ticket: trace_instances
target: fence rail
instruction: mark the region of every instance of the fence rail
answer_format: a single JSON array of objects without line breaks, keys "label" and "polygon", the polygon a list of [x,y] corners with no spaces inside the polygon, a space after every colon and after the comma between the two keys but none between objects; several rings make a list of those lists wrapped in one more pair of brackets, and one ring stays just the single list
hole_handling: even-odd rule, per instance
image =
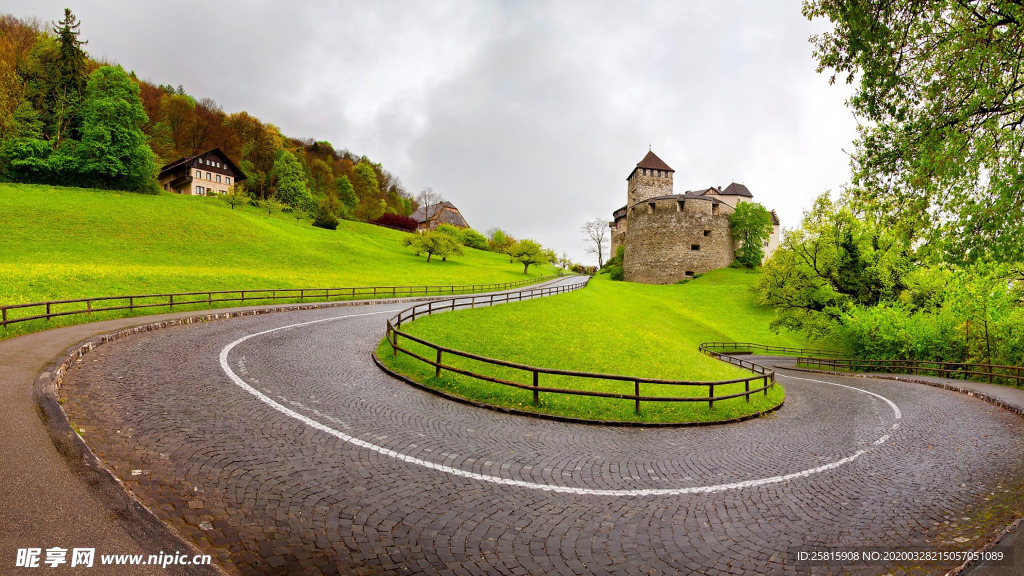
[{"label": "fence rail", "polygon": [[[607,398],[633,401],[635,413],[640,413],[641,402],[707,402],[711,410],[715,402],[742,397],[749,403],[751,395],[760,392],[766,395],[775,384],[775,374],[773,370],[745,360],[713,352],[706,353],[752,371],[755,376],[719,381],[693,381],[669,380],[538,367],[488,357],[443,346],[401,331],[401,327],[417,318],[439,312],[497,304],[568,292],[586,287],[589,278],[579,283],[482,296],[447,299],[416,305],[401,311],[387,321],[386,337],[395,357],[401,352],[435,368],[435,377],[440,377],[444,370],[480,380],[533,392],[533,404],[539,405],[541,392]],[[592,380],[617,381],[633,384],[633,394],[540,386],[540,375],[568,376]],[[459,357],[501,367],[522,371],[531,377],[532,385],[476,372],[444,363],[444,355]],[[641,385],[658,385],[707,387],[707,396],[654,396],[641,394]],[[421,355],[400,345],[400,337],[430,349],[433,358]],[[715,386],[744,383],[744,392],[715,396]]]},{"label": "fence rail", "polygon": [[434,286],[398,286],[231,290],[113,296],[60,300],[0,306],[0,324],[5,330],[9,324],[71,315],[165,307],[171,310],[176,306],[197,305],[212,306],[216,304],[296,300],[300,302],[387,297],[439,296],[503,290],[551,280],[560,277],[555,275],[512,282],[485,284]]},{"label": "fence rail", "polygon": [[1024,367],[988,364],[909,360],[873,360],[834,358],[799,357],[796,364],[804,366],[837,370],[929,375],[947,378],[970,380],[969,376],[984,377],[989,383],[1008,384],[1018,387],[1024,387]]},{"label": "fence rail", "polygon": [[768,345],[744,342],[707,342],[700,345],[701,351],[706,353],[715,352],[722,354],[752,354],[756,353],[770,355],[802,356],[809,355],[814,355],[818,357],[838,357],[839,353],[815,349]]}]

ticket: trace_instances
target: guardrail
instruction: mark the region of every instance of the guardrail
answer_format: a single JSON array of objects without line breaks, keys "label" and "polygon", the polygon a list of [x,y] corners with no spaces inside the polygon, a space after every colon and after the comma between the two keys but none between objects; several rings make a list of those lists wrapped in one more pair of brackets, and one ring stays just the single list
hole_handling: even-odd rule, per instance
[{"label": "guardrail", "polygon": [[[8,325],[23,322],[71,315],[165,307],[171,310],[176,306],[193,305],[206,305],[211,307],[216,304],[276,301],[282,300],[313,301],[330,301],[336,299],[353,299],[387,297],[439,296],[503,290],[550,280],[560,277],[554,275],[544,277],[504,283],[437,286],[400,286],[276,289],[230,290],[115,296],[61,300],[0,306],[0,326],[6,329]],[[15,316],[11,311],[29,311],[27,316]],[[78,305],[69,309],[64,307]],[[39,310],[33,314],[32,309]]]},{"label": "guardrail", "polygon": [[709,342],[700,344],[700,350],[705,353],[716,352],[720,354],[752,354],[756,353],[770,355],[800,356],[813,354],[819,357],[839,357],[839,353],[824,350],[768,345],[744,342]]},{"label": "guardrail", "polygon": [[[752,371],[755,376],[719,381],[696,381],[666,380],[631,376],[537,367],[488,357],[443,346],[401,331],[401,326],[418,318],[440,312],[508,302],[568,292],[586,287],[588,279],[573,285],[548,287],[479,297],[457,298],[417,305],[403,310],[387,321],[386,337],[395,357],[401,352],[435,368],[435,377],[440,377],[444,370],[480,380],[533,392],[533,404],[539,406],[541,393],[563,394],[617,399],[633,401],[635,412],[639,414],[641,402],[706,402],[713,411],[715,402],[742,397],[750,403],[750,396],[761,391],[765,396],[775,384],[775,371],[745,360],[711,352],[706,353]],[[593,380],[626,382],[633,384],[634,394],[628,394],[540,386],[540,375],[567,376]],[[522,371],[532,376],[532,385],[475,372],[444,363],[444,355],[464,358],[495,366]],[[641,394],[641,385],[665,385],[691,387],[707,387],[708,393],[704,396],[649,396]],[[425,357],[401,346],[400,337],[433,350],[434,358]],[[745,392],[716,396],[714,387],[744,382]],[[759,384],[752,388],[754,382]]]},{"label": "guardrail", "polygon": [[955,378],[959,376],[966,380],[971,376],[987,377],[988,383],[1010,384],[1016,387],[1024,387],[1024,367],[987,364],[910,360],[872,360],[833,358],[799,357],[796,364],[803,366],[838,370],[929,375],[947,378]]}]

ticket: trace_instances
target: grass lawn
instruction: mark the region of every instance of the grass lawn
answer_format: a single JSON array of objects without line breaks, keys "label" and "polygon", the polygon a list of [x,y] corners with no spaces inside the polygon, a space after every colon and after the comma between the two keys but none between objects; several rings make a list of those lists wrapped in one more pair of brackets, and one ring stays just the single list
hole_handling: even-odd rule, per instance
[{"label": "grass lawn", "polygon": [[[751,289],[759,276],[753,271],[722,269],[685,284],[658,286],[609,281],[605,275],[596,277],[586,289],[562,295],[496,307],[446,313],[424,318],[403,326],[404,331],[448,347],[528,365],[663,379],[694,380],[724,380],[748,376],[749,372],[700,354],[698,344],[709,341],[744,341],[793,346],[808,346],[800,337],[786,333],[775,335],[768,327],[774,311],[754,304]],[[541,393],[541,406],[533,407],[531,392],[448,373],[434,379],[433,368],[403,355],[394,360],[390,346],[383,341],[377,355],[392,368],[434,387],[470,399],[508,407],[590,419],[660,422],[727,420],[776,406],[785,399],[781,385],[772,389],[767,396],[756,394],[748,405],[742,398],[716,402],[713,412],[706,403],[642,403],[640,417],[634,414],[632,401]],[[542,374],[541,386],[633,393],[633,383],[601,382]],[[498,368],[465,359],[449,359],[446,363],[525,384],[532,383],[532,374]],[[641,386],[642,396],[707,396],[708,387]],[[715,387],[716,396],[743,390],[743,384]],[[424,349],[406,340],[404,344],[424,355]]]},{"label": "grass lawn", "polygon": [[[366,224],[343,221],[336,232],[315,228],[306,220],[297,223],[289,214],[276,214],[270,218],[249,206],[232,209],[219,199],[165,194],[150,196],[119,192],[20,184],[0,184],[0,305],[95,296],[235,289],[399,285],[439,285],[507,282],[556,273],[551,266],[534,266],[526,277],[520,264],[510,264],[505,256],[466,248],[466,255],[445,262],[435,259],[428,263],[399,244],[405,233]],[[0,338],[43,327],[85,321],[85,315],[52,320],[49,325],[36,321],[10,327]],[[167,311],[156,307],[150,313]]]}]

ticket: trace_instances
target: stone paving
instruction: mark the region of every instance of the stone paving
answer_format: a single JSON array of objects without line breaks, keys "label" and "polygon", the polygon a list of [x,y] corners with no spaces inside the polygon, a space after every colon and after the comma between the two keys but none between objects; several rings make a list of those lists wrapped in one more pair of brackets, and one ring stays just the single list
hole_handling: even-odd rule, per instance
[{"label": "stone paving", "polygon": [[[61,394],[68,417],[96,453],[150,509],[210,554],[228,571],[243,574],[493,574],[604,574],[895,573],[943,573],[959,563],[797,565],[789,551],[798,546],[978,549],[1020,514],[1024,485],[1024,419],[977,399],[921,385],[879,380],[793,373],[779,377],[788,392],[785,407],[770,417],[725,426],[673,429],[605,428],[512,416],[448,401],[388,378],[373,365],[368,354],[383,335],[384,313],[399,304],[272,315],[168,329],[113,342],[88,355],[67,377]],[[232,381],[219,364],[222,348],[248,335],[274,328],[340,316],[350,317],[272,332],[240,342],[227,357],[229,368],[277,408]],[[644,494],[635,490],[697,488],[761,479],[752,486],[696,493]],[[822,467],[858,455],[830,469],[772,482],[762,480]],[[824,380],[880,394],[900,407],[901,419],[883,399]],[[299,417],[332,428],[337,434],[317,430]],[[625,495],[604,495],[601,490],[634,491]]]}]

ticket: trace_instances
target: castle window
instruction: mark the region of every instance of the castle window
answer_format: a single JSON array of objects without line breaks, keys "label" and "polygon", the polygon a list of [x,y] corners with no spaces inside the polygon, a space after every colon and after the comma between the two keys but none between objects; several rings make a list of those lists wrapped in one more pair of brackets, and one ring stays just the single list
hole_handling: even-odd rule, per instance
[{"label": "castle window", "polygon": [[694,272],[692,271],[685,271],[685,273],[684,273],[686,277],[694,277]]},{"label": "castle window", "polygon": [[699,251],[700,249],[700,245],[698,244],[692,244],[691,246],[691,250],[694,251]]},{"label": "castle window", "polygon": [[703,236],[707,237],[710,236],[711,231],[709,230],[704,230],[703,232]]}]

